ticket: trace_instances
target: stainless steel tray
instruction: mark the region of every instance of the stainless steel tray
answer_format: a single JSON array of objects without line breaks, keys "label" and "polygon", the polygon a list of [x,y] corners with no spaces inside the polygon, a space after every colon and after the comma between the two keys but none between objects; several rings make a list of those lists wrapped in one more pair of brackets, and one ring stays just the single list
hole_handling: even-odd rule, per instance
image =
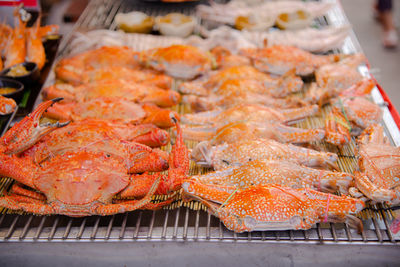
[{"label": "stainless steel tray", "polygon": [[[227,230],[218,219],[202,210],[183,207],[173,210],[145,211],[138,211],[106,217],[95,216],[82,218],[73,218],[62,216],[42,216],[11,214],[5,213],[0,216],[0,242],[104,242],[124,242],[143,241],[148,242],[193,241],[236,243],[313,244],[341,244],[362,245],[371,244],[392,245],[399,244],[400,236],[392,233],[389,229],[390,219],[392,215],[391,210],[380,205],[370,207],[364,213],[371,215],[364,222],[365,228],[361,235],[344,224],[317,224],[315,228],[304,231],[268,231],[237,234]],[[143,8],[151,8],[138,1],[116,1],[92,0],[76,24],[74,30],[83,29],[115,29],[113,18],[117,12]],[[386,133],[397,146],[400,142],[400,132],[384,102],[378,89],[374,89],[372,94],[374,101],[381,105],[384,112],[384,122]],[[320,24],[341,25],[348,22],[342,10],[338,4],[324,19]],[[361,49],[353,33],[345,42],[342,51],[348,53],[360,52]],[[60,45],[59,58],[68,54],[68,46],[72,35],[65,37]],[[12,183],[12,179],[3,179],[1,188],[8,188]],[[186,9],[178,11],[192,15],[193,5]],[[368,76],[368,70],[365,66],[360,68],[361,72]],[[147,10],[150,13],[155,14],[160,11],[156,8]],[[49,80],[55,78],[50,76]]]}]

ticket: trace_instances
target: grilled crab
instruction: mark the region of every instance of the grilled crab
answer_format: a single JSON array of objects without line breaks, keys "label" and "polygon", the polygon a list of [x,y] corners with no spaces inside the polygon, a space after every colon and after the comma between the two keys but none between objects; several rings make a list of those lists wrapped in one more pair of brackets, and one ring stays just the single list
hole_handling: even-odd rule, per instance
[{"label": "grilled crab", "polygon": [[197,124],[202,126],[184,126],[184,133],[185,139],[196,140],[198,141],[220,139],[229,139],[235,135],[242,134],[251,137],[271,138],[279,141],[286,142],[301,143],[321,140],[325,135],[325,131],[320,129],[303,129],[292,127],[286,125],[292,122],[314,114],[319,110],[316,105],[299,108],[277,110],[260,105],[250,104],[242,104],[225,110],[215,110],[193,114],[187,114],[182,117],[182,122],[189,124]]},{"label": "grilled crab", "polygon": [[122,98],[137,103],[152,103],[162,107],[170,107],[179,103],[180,99],[180,94],[172,90],[166,90],[153,86],[148,86],[126,80],[116,79],[106,79],[104,80],[100,80],[78,86],[74,86],[67,84],[55,84],[46,88],[44,88],[43,93],[45,99],[51,99],[60,97],[64,98],[64,102],[81,102],[100,97],[107,97]]},{"label": "grilled crab", "polygon": [[190,179],[194,179],[204,184],[211,184],[223,186],[235,186],[242,189],[247,188],[253,185],[266,184],[277,184],[290,187],[295,189],[304,188],[310,188],[314,190],[325,192],[334,193],[338,191],[343,194],[348,194],[349,187],[354,185],[353,180],[353,175],[342,172],[334,172],[327,170],[319,170],[303,166],[294,162],[279,160],[269,160],[257,159],[245,163],[241,166],[235,166],[227,167],[217,171],[208,173],[203,175],[191,176]]},{"label": "grilled crab", "polygon": [[61,80],[76,86],[81,84],[104,79],[121,79],[128,80],[132,82],[140,83],[148,85],[153,85],[167,89],[171,88],[172,82],[172,78],[162,74],[149,70],[143,70],[140,64],[134,59],[138,53],[127,47],[115,47],[105,46],[98,49],[91,50],[69,57],[63,59],[58,62],[55,69],[56,77]]},{"label": "grilled crab", "polygon": [[212,167],[216,170],[219,170],[223,168],[235,166],[241,166],[250,161],[257,160],[281,160],[290,161],[310,167],[327,167],[336,168],[337,155],[333,153],[318,151],[289,144],[285,144],[279,143],[273,140],[259,138],[254,140],[245,140],[230,144],[224,144],[215,146],[211,146],[209,142],[201,142],[194,148],[191,154],[192,159],[199,165],[206,167]]},{"label": "grilled crab", "polygon": [[162,128],[168,128],[174,126],[175,124],[172,118],[179,119],[179,115],[175,112],[170,110],[160,108],[153,104],[136,104],[123,98],[103,97],[95,98],[79,103],[74,102],[66,103],[57,103],[50,107],[44,115],[50,118],[62,120],[70,120],[74,121],[81,120],[86,118],[105,119],[115,122],[127,124],[153,124]]},{"label": "grilled crab", "polygon": [[319,109],[317,105],[312,105],[300,108],[284,109],[274,109],[262,105],[252,104],[241,104],[225,110],[219,108],[209,111],[201,112],[193,114],[187,114],[182,117],[182,122],[188,124],[220,127],[229,123],[235,122],[248,121],[261,124],[272,123],[292,123],[308,116],[311,116],[317,113]]},{"label": "grilled crab", "polygon": [[227,228],[236,232],[267,230],[288,230],[309,229],[315,224],[321,222],[345,222],[362,230],[362,222],[357,218],[351,215],[362,210],[365,205],[363,201],[345,196],[339,196],[323,193],[306,188],[298,189],[273,184],[257,185],[249,187],[245,189],[238,189],[234,187],[202,184],[192,179],[181,184],[184,191],[184,199],[189,200],[193,199],[199,201],[208,207],[210,212],[221,220]]},{"label": "grilled crab", "polygon": [[314,129],[306,129],[287,126],[279,123],[253,123],[249,121],[243,122],[233,122],[220,127],[186,127],[186,125],[182,126],[185,140],[206,141],[211,145],[218,145],[226,143],[234,143],[238,140],[253,140],[259,138],[265,138],[275,140],[282,143],[307,143],[322,140],[325,136],[325,130],[316,128]]},{"label": "grilled crab", "polygon": [[152,49],[141,52],[139,57],[139,61],[146,66],[149,66],[154,69],[165,73],[175,78],[187,79],[191,79],[212,69],[212,59],[211,55],[200,50],[200,49],[193,46],[185,45],[170,45],[172,46]]},{"label": "grilled crab", "polygon": [[150,86],[156,86],[160,88],[168,90],[172,88],[173,79],[166,75],[162,74],[154,73],[154,71],[148,70],[132,69],[127,67],[119,66],[105,66],[93,70],[85,71],[82,75],[82,83],[86,83],[103,80],[114,79],[119,79],[126,80],[130,82],[139,83],[143,85]]},{"label": "grilled crab", "polygon": [[92,71],[96,69],[106,67],[108,68],[116,66],[136,69],[140,67],[140,63],[136,61],[135,56],[138,53],[127,47],[109,46],[105,46],[98,49],[91,50],[78,54],[74,56],[62,59],[58,62],[55,68],[56,77],[61,80],[76,85],[80,84],[84,82],[84,76],[88,71]]},{"label": "grilled crab", "polygon": [[[129,170],[131,163],[129,150],[120,149],[114,151],[107,147],[99,146],[97,150],[86,146],[49,157],[40,164],[36,164],[27,157],[17,155],[33,145],[42,137],[57,128],[65,126],[61,123],[40,125],[39,119],[44,110],[53,104],[53,101],[48,101],[39,105],[37,109],[17,124],[1,138],[0,155],[1,164],[0,169],[0,175],[12,177],[18,182],[12,189],[10,194],[0,198],[0,205],[7,208],[40,214],[62,214],[70,216],[103,215],[115,214],[142,208],[157,208],[162,205],[170,203],[170,199],[160,204],[150,204],[152,194],[167,194],[180,188],[182,181],[186,178],[188,170],[187,150],[183,143],[180,128],[177,124],[178,137],[169,158],[169,176],[159,173],[152,174],[130,175]],[[113,201],[113,197],[118,194],[124,197],[132,197],[141,199]]]},{"label": "grilled crab", "polygon": [[219,69],[222,69],[236,66],[249,65],[251,64],[249,58],[243,56],[232,54],[229,49],[226,48],[221,46],[216,46],[210,50],[210,52],[214,57],[216,62]]},{"label": "grilled crab", "polygon": [[327,64],[339,61],[340,59],[340,55],[315,55],[302,49],[291,46],[279,45],[274,45],[266,48],[256,48],[242,49],[241,54],[250,58],[253,64],[258,70],[269,73],[280,75],[282,75],[290,70],[295,69],[295,74],[303,76],[308,76],[312,74],[320,67]]},{"label": "grilled crab", "polygon": [[343,91],[337,98],[332,101],[333,105],[333,111],[327,118],[325,122],[326,134],[326,141],[336,145],[342,145],[350,141],[352,135],[358,136],[362,130],[373,124],[379,123],[382,117],[382,111],[379,106],[366,98],[366,95],[374,88],[375,84],[372,80],[364,80]]},{"label": "grilled crab", "polygon": [[[279,84],[278,88],[270,88],[266,87],[260,82],[249,79],[233,79],[225,82],[215,90],[211,92],[206,96],[186,95],[183,98],[183,102],[191,105],[192,110],[199,111],[211,110],[217,106],[219,107],[228,108],[242,103],[251,104],[258,104],[276,108],[290,108],[302,106],[304,102],[299,98],[292,96],[287,96],[287,94],[291,93],[289,88]],[[298,90],[302,89],[300,86]],[[281,88],[287,88],[284,90]]]},{"label": "grilled crab", "polygon": [[[300,91],[302,89],[303,83],[300,77],[296,76],[292,69],[280,77],[276,77],[263,73],[251,66],[245,65],[235,66],[223,69],[212,75],[204,82],[195,81],[182,83],[178,89],[181,93],[202,96],[207,96],[211,93],[216,93],[220,88],[224,84],[230,80],[244,80],[256,82],[260,85],[251,88],[251,92],[260,94],[265,93],[279,97],[285,96],[291,93]],[[228,82],[226,85],[231,86]],[[230,88],[228,86],[225,90]]]},{"label": "grilled crab", "polygon": [[367,60],[363,54],[354,54],[338,62],[330,64],[324,65],[316,70],[315,75],[316,81],[306,93],[305,100],[310,103],[317,103],[321,106],[329,102],[330,98],[336,97],[343,91],[360,82],[364,79],[357,68],[361,64]]},{"label": "grilled crab", "polygon": [[374,124],[366,128],[359,139],[359,147],[358,152],[360,157],[359,160],[359,165],[361,172],[356,172],[355,179],[356,187],[366,196],[375,202],[385,202],[391,205],[400,203],[400,169],[399,164],[400,152],[400,148],[392,146],[384,136],[382,125]]},{"label": "grilled crab", "polygon": [[[146,171],[162,171],[168,169],[168,153],[158,149],[153,149],[143,144],[138,143],[132,140],[141,141],[152,144],[166,144],[169,139],[168,133],[160,129],[145,125],[133,126],[119,125],[100,120],[87,119],[82,121],[75,122],[54,131],[41,138],[36,144],[22,152],[19,156],[22,158],[28,158],[36,164],[40,164],[52,157],[63,154],[70,151],[77,151],[82,150],[95,152],[99,150],[107,152],[114,157],[120,157],[120,155],[125,155],[119,160],[123,161],[127,159],[129,163],[125,163],[130,173],[142,173]],[[153,133],[148,131],[153,129]]]}]

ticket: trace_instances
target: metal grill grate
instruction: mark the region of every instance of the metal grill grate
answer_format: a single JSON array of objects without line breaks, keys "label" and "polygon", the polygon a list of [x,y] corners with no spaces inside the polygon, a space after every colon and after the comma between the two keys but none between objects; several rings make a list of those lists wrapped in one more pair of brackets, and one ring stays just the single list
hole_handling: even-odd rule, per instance
[{"label": "metal grill grate", "polygon": [[145,211],[137,211],[129,213],[103,217],[98,216],[79,218],[72,218],[64,216],[43,216],[8,214],[3,214],[0,219],[0,240],[5,241],[125,241],[141,240],[143,241],[178,240],[205,241],[234,241],[257,242],[284,242],[307,243],[341,243],[364,244],[371,243],[392,244],[398,241],[387,228],[388,224],[387,219],[378,220],[374,218],[369,221],[364,221],[366,229],[359,235],[356,230],[348,228],[346,224],[318,224],[315,229],[296,231],[266,231],[237,234],[227,230],[217,218],[201,210],[196,211],[183,207],[173,210]]},{"label": "metal grill grate", "polygon": [[[79,218],[72,218],[64,216],[40,216],[2,213],[0,217],[0,241],[68,241],[72,242],[105,241],[123,242],[128,241],[176,241],[180,240],[199,241],[222,241],[288,243],[340,243],[363,244],[399,244],[400,236],[395,236],[389,229],[389,221],[392,217],[392,211],[381,206],[371,206],[362,213],[365,230],[361,234],[344,224],[336,223],[317,224],[315,228],[304,231],[267,231],[237,234],[227,230],[217,218],[202,210],[200,206],[182,207],[172,210],[146,211],[136,211],[128,213],[102,217],[98,216]],[[162,10],[156,3],[144,3],[140,1],[121,1],[92,0],[76,24],[73,30],[115,29],[113,18],[117,12],[126,12],[132,10],[139,10],[152,15],[159,15],[174,11],[193,15],[193,8],[197,3],[191,3],[175,5],[164,5]],[[341,9],[335,8],[320,24],[340,24],[346,20]],[[393,141],[400,140],[397,135],[398,130],[391,121],[391,116],[387,113],[384,118],[386,131]],[[353,34],[345,43],[344,51],[348,53],[362,51]],[[72,34],[66,37],[60,45],[59,58],[69,53],[68,46],[72,38]],[[340,151],[342,158],[349,157],[349,161],[355,161],[352,146]],[[2,179],[0,185],[3,190],[8,188],[12,184],[12,179]],[[352,171],[352,165],[341,163],[341,168],[347,171]],[[374,101],[381,103],[379,97],[375,96]]]}]

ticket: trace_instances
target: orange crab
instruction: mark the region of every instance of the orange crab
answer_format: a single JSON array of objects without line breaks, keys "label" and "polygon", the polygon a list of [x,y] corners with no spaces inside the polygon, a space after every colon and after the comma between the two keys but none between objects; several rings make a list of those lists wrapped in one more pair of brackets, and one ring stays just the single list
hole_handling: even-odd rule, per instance
[{"label": "orange crab", "polygon": [[192,179],[181,184],[184,191],[184,199],[189,200],[193,199],[199,201],[208,207],[211,213],[220,219],[228,229],[237,232],[268,230],[288,230],[309,229],[315,224],[321,222],[345,222],[362,230],[362,222],[357,218],[352,215],[362,210],[365,206],[363,201],[345,196],[339,196],[323,193],[306,188],[296,189],[280,185],[272,184],[268,184],[251,186],[245,189],[239,189],[234,187],[202,184]]},{"label": "orange crab", "polygon": [[[111,123],[100,120],[87,119],[82,121],[71,123],[44,136],[31,147],[20,154],[20,157],[25,157],[30,158],[32,162],[39,164],[56,155],[61,155],[70,151],[78,151],[82,149],[95,152],[99,150],[106,151],[112,156],[117,157],[125,153],[130,163],[126,165],[130,173],[141,173],[147,171],[162,171],[168,169],[168,154],[164,151],[157,149],[152,149],[146,145],[133,141],[136,140],[155,145],[167,144],[169,139],[168,133],[151,125],[128,126],[123,124]],[[125,160],[121,158],[121,161]]]},{"label": "orange crab", "polygon": [[329,102],[330,99],[337,96],[347,89],[360,82],[364,79],[357,68],[361,64],[367,60],[363,54],[354,54],[338,62],[330,64],[324,65],[317,69],[315,73],[316,83],[313,83],[309,90],[306,92],[305,100],[310,103],[317,103],[321,106]]},{"label": "orange crab", "polygon": [[61,80],[76,85],[83,83],[83,76],[87,71],[91,71],[99,68],[116,66],[134,69],[140,67],[140,65],[135,59],[136,52],[127,47],[109,46],[105,46],[100,48],[84,52],[71,57],[61,59],[57,64],[55,68],[56,77]]},{"label": "orange crab", "polygon": [[326,134],[326,141],[336,145],[343,145],[350,141],[351,135],[359,135],[362,130],[372,124],[379,123],[382,117],[382,111],[378,105],[369,100],[364,96],[367,94],[374,88],[375,84],[373,80],[364,80],[343,91],[339,96],[339,97],[333,100],[333,111],[327,118],[325,122]]},{"label": "orange crab", "polygon": [[375,202],[385,202],[391,205],[400,203],[400,169],[399,165],[400,153],[400,148],[392,146],[384,136],[382,126],[377,124],[373,124],[365,129],[359,140],[359,147],[358,152],[360,157],[359,160],[359,165],[361,172],[357,172],[355,176],[356,187],[366,196]]},{"label": "orange crab", "polygon": [[269,123],[263,124],[246,121],[244,122],[235,122],[229,123],[221,127],[187,127],[186,125],[182,126],[185,140],[206,141],[212,146],[227,143],[234,143],[240,140],[252,140],[260,138],[272,139],[282,143],[307,143],[322,140],[325,136],[325,130],[316,128],[314,129],[306,129],[287,126],[279,123]]},{"label": "orange crab", "polygon": [[223,186],[235,186],[243,189],[253,185],[266,184],[277,184],[290,187],[295,189],[304,188],[310,188],[314,190],[325,192],[334,193],[338,191],[343,194],[348,194],[349,187],[354,185],[353,180],[353,175],[342,172],[334,172],[327,170],[319,170],[303,166],[295,162],[279,160],[271,160],[257,159],[245,163],[241,166],[233,166],[224,168],[220,170],[202,175],[191,176],[190,179],[194,179],[204,184],[211,184]]},{"label": "orange crab", "polygon": [[216,73],[211,75],[205,82],[195,81],[182,83],[178,89],[181,93],[202,96],[206,96],[219,90],[221,86],[230,80],[243,80],[256,82],[260,85],[253,87],[251,91],[255,93],[267,93],[279,97],[285,96],[291,93],[300,91],[303,86],[303,82],[300,77],[296,76],[292,70],[287,72],[281,77],[274,77],[259,71],[254,67],[246,65],[242,65],[238,66],[234,66],[220,70]]},{"label": "orange crab", "polygon": [[139,59],[142,64],[150,67],[156,70],[161,71],[175,78],[187,79],[191,79],[212,69],[212,57],[207,53],[202,51],[197,47],[186,45],[170,45],[172,46],[152,49],[141,52]]},{"label": "orange crab", "polygon": [[250,65],[251,63],[249,59],[249,58],[243,56],[232,54],[229,49],[227,49],[221,46],[217,46],[210,50],[210,52],[214,57],[216,61],[218,68],[221,69],[237,66]]},{"label": "orange crab", "polygon": [[317,105],[312,105],[300,108],[286,109],[282,109],[280,110],[267,107],[262,105],[252,104],[241,104],[225,110],[217,108],[213,110],[191,114],[187,114],[182,117],[182,121],[187,124],[211,126],[221,127],[222,126],[232,122],[248,121],[261,124],[274,123],[291,123],[302,119],[308,116],[311,116],[317,113],[319,109]]},{"label": "orange crab", "polygon": [[245,134],[250,137],[251,136],[269,138],[285,142],[301,143],[321,140],[325,135],[325,131],[318,129],[309,129],[305,130],[285,125],[315,114],[318,110],[317,105],[298,108],[278,110],[259,105],[252,104],[241,104],[225,110],[219,109],[191,114],[187,114],[182,117],[182,122],[193,125],[184,125],[184,135],[186,139],[201,141],[209,139],[229,139],[235,135]]},{"label": "orange crab", "polygon": [[289,144],[285,144],[279,143],[273,140],[259,138],[254,140],[245,140],[230,144],[224,144],[215,146],[211,146],[209,142],[201,142],[194,148],[191,154],[192,159],[199,165],[206,167],[212,167],[216,170],[233,166],[241,166],[247,162],[257,160],[282,160],[294,162],[310,167],[325,167],[336,168],[337,154],[326,152],[322,152]]},{"label": "orange crab", "polygon": [[78,121],[87,118],[104,119],[119,123],[130,124],[153,124],[162,128],[168,128],[175,125],[173,118],[179,120],[179,116],[176,112],[169,110],[160,108],[152,104],[136,104],[123,98],[99,97],[100,98],[95,98],[79,103],[72,102],[68,103],[57,103],[53,106],[48,108],[45,116],[53,119]]},{"label": "orange crab", "polygon": [[74,86],[67,84],[55,84],[44,89],[43,92],[44,99],[51,99],[59,97],[63,97],[66,102],[81,102],[89,100],[93,98],[102,97],[107,97],[124,98],[133,102],[149,103],[153,103],[161,107],[170,107],[180,103],[180,94],[172,90],[164,90],[154,86],[148,86],[141,84],[131,82],[127,80],[115,79],[107,79],[103,80],[100,80],[78,86]]},{"label": "orange crab", "polygon": [[135,69],[125,67],[121,66],[103,66],[93,70],[89,70],[82,73],[82,83],[88,83],[103,80],[113,80],[120,79],[128,81],[132,83],[139,83],[143,85],[150,86],[156,86],[159,88],[168,90],[172,88],[173,79],[166,75],[162,74],[154,73],[154,71]]},{"label": "orange crab", "polygon": [[[276,87],[267,87],[261,82],[249,79],[234,79],[228,80],[223,83],[217,88],[209,92],[206,96],[189,95],[183,96],[183,102],[191,104],[192,108],[197,111],[201,111],[213,109],[216,106],[227,108],[243,103],[252,104],[258,104],[276,108],[287,108],[298,107],[306,103],[300,99],[300,98],[288,95],[297,91],[301,90],[301,82],[299,86],[289,87],[284,78],[281,83],[278,82]],[[185,86],[186,92],[188,88],[187,82]],[[196,95],[203,89],[197,90]]]},{"label": "orange crab", "polygon": [[241,54],[250,58],[254,66],[261,71],[274,74],[282,75],[290,70],[295,69],[296,75],[307,76],[312,74],[320,67],[330,63],[339,61],[341,56],[336,54],[330,55],[315,55],[309,52],[293,46],[276,45],[264,48],[256,48],[242,49]]},{"label": "orange crab", "polygon": [[[7,208],[40,214],[60,214],[77,217],[91,215],[108,215],[130,211],[140,208],[157,208],[162,205],[170,203],[171,199],[159,204],[150,204],[151,196],[156,193],[167,194],[180,188],[182,181],[187,177],[188,167],[188,159],[187,150],[183,143],[180,129],[177,123],[178,136],[169,158],[169,176],[159,173],[152,174],[130,175],[129,170],[131,162],[128,150],[116,146],[113,151],[109,151],[105,147],[99,146],[95,149],[86,146],[49,157],[38,165],[26,157],[19,157],[18,153],[23,152],[38,141],[42,136],[57,128],[65,125],[57,123],[53,124],[40,125],[39,119],[44,110],[53,104],[53,101],[48,101],[39,105],[37,109],[30,115],[17,124],[0,139],[0,158],[2,163],[0,167],[0,174],[14,178],[18,183],[13,188],[10,194],[0,198],[0,205]],[[132,200],[113,201],[113,196],[118,195],[137,198]]]}]

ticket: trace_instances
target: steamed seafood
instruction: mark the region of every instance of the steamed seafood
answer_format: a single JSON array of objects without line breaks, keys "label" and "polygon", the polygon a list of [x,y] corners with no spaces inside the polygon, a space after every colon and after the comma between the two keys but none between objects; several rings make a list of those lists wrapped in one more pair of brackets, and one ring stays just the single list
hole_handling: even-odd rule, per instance
[{"label": "steamed seafood", "polygon": [[[169,158],[169,175],[157,174],[130,175],[129,170],[132,163],[129,150],[114,150],[115,154],[100,147],[96,151],[85,147],[49,157],[39,165],[26,158],[14,154],[24,151],[34,144],[42,137],[56,128],[65,126],[65,124],[52,124],[40,125],[39,120],[44,110],[54,102],[48,101],[43,103],[30,115],[17,124],[1,138],[0,155],[1,161],[0,174],[6,176],[14,178],[18,183],[9,194],[0,198],[0,205],[7,208],[40,214],[62,214],[75,217],[91,215],[108,215],[130,211],[141,208],[154,209],[171,202],[167,201],[160,204],[150,204],[151,196],[157,192],[167,194],[179,188],[188,171],[187,150],[183,143],[179,127],[177,124],[178,138]],[[113,197],[118,194],[137,199],[113,201]],[[140,184],[135,181],[140,180]],[[28,188],[23,188],[21,184]]]},{"label": "steamed seafood", "polygon": [[285,144],[279,143],[273,140],[265,139],[261,139],[239,141],[235,143],[212,146],[207,142],[200,142],[193,150],[191,156],[194,161],[199,165],[206,167],[213,167],[216,171],[226,167],[241,166],[250,161],[257,160],[284,160],[298,163],[310,167],[329,167],[336,168],[337,155],[333,153],[318,151],[289,144]]},{"label": "steamed seafood", "polygon": [[315,224],[319,222],[346,222],[362,231],[362,224],[360,220],[352,215],[354,215],[365,207],[364,201],[344,196],[339,196],[323,193],[309,189],[294,189],[284,186],[271,184],[251,186],[245,189],[238,189],[233,187],[210,185],[204,185],[193,180],[188,180],[181,185],[184,190],[184,198],[188,200],[194,199],[207,206],[212,214],[216,216],[224,223],[227,228],[236,232],[271,230],[288,230],[309,229]]}]

